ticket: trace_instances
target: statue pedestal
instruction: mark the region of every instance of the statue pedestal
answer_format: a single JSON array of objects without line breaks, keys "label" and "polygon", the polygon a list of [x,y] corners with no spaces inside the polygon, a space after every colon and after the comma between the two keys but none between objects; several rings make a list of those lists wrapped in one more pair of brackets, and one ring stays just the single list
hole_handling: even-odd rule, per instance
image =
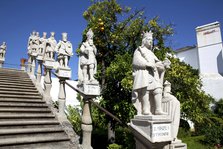
[{"label": "statue pedestal", "polygon": [[37,57],[38,55],[39,54],[35,51],[32,51],[31,56],[33,57]]},{"label": "statue pedestal", "polygon": [[43,64],[46,68],[51,69],[53,69],[55,64],[55,61],[50,59],[45,59]]},{"label": "statue pedestal", "polygon": [[[171,143],[173,140],[171,132],[172,133],[171,121],[167,115],[137,115],[131,121],[129,125],[129,126],[133,133],[136,141],[136,149],[175,149],[173,148],[169,148],[172,147],[174,146]],[[185,143],[182,147],[182,143],[180,141],[181,145],[180,147],[178,143],[177,149],[186,149],[185,147]]]},{"label": "statue pedestal", "polygon": [[78,88],[81,93],[86,96],[86,95],[93,96],[99,96],[100,94],[100,89],[99,84],[84,83],[80,84],[78,84]]},{"label": "statue pedestal", "polygon": [[43,61],[43,56],[42,55],[38,55],[36,59],[39,61]]},{"label": "statue pedestal", "polygon": [[71,79],[71,69],[70,68],[62,67],[58,67],[58,70],[57,68],[55,75],[56,73],[57,77],[59,77],[60,79],[60,77],[69,79],[70,77]]}]

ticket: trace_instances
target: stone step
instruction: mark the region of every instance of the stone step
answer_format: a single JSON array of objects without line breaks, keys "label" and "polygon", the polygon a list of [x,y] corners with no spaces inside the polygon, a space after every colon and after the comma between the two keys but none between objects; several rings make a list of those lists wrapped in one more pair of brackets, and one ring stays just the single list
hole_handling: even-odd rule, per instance
[{"label": "stone step", "polygon": [[0,108],[10,108],[15,107],[19,108],[17,107],[24,108],[47,108],[48,107],[47,104],[43,103],[44,104],[36,103],[30,103],[16,102],[9,102],[5,101],[7,102],[1,102],[0,100]]},{"label": "stone step", "polygon": [[0,80],[11,80],[18,81],[22,80],[26,81],[30,81],[32,80],[28,77],[10,77],[6,76],[2,76],[1,75]]},{"label": "stone step", "polygon": [[8,91],[21,92],[27,92],[38,93],[37,89],[33,88],[32,90],[25,88],[24,89],[18,88],[13,88],[8,86],[4,87],[1,87],[0,85],[0,91]]},{"label": "stone step", "polygon": [[1,85],[14,86],[28,87],[35,87],[33,83],[27,83],[29,84],[25,83],[19,83],[5,82],[0,82]]},{"label": "stone step", "polygon": [[[58,123],[54,124],[49,124],[45,123],[47,124],[40,124],[36,125],[38,124],[32,125],[7,125],[9,126],[4,125],[0,126],[0,130],[4,130],[13,129],[11,128],[15,129],[19,129],[28,128],[32,129],[41,128],[62,128],[61,125],[57,124]],[[42,121],[51,121],[54,119],[39,119]],[[23,122],[25,122],[24,119]],[[29,121],[31,121],[30,119]]]},{"label": "stone step", "polygon": [[11,90],[13,91],[9,90],[11,91],[7,90],[0,90],[0,94],[4,94],[15,95],[27,95],[38,96],[41,94],[37,92],[25,92],[15,91]]},{"label": "stone step", "polygon": [[23,85],[19,86],[18,84],[12,85],[14,84],[10,85],[6,84],[3,83],[3,85],[0,81],[0,88],[10,88],[17,89],[26,90],[24,89],[31,90],[36,90],[35,86],[33,85],[25,86]]},{"label": "stone step", "polygon": [[11,136],[3,136],[2,140],[0,136],[1,141],[0,142],[0,146],[12,145],[25,144],[37,143],[48,142],[53,142],[64,141],[68,141],[70,140],[66,134],[64,133],[57,132],[53,133],[49,133],[37,134],[32,134],[28,135],[28,134],[23,135]]},{"label": "stone step", "polygon": [[0,101],[2,97],[3,98],[21,98],[26,99],[24,98],[28,99],[26,98],[33,99],[42,99],[42,96],[38,95],[18,95],[4,94],[0,93]]},{"label": "stone step", "polygon": [[36,143],[24,144],[26,145],[22,144],[12,145],[9,146],[9,145],[2,147],[0,147],[0,149],[6,149],[7,146],[7,149],[78,149],[77,144],[75,145],[71,145],[70,141],[60,141],[54,142],[50,141],[52,142],[46,142]]},{"label": "stone step", "polygon": [[18,75],[14,75],[2,74],[0,72],[0,79],[3,80],[10,80],[8,79],[17,80],[31,80],[31,78],[27,75],[28,76],[22,75],[23,76]]},{"label": "stone step", "polygon": [[29,75],[25,74],[20,74],[6,73],[0,72],[0,77],[13,78],[29,78]]},{"label": "stone step", "polygon": [[46,108],[32,108],[28,107],[30,108],[24,107],[17,108],[19,107],[11,108],[13,107],[8,108],[4,108],[0,107],[0,114],[3,112],[18,113],[16,112],[21,113],[27,112],[30,113],[38,113],[36,112],[41,113],[49,113],[52,111],[50,109]]},{"label": "stone step", "polygon": [[36,133],[51,132],[64,132],[62,128],[57,128],[57,127],[55,128],[50,127],[46,128],[19,128],[21,129],[15,128],[1,130],[0,128],[0,135],[4,135],[17,134],[25,134]]},{"label": "stone step", "polygon": [[8,69],[0,69],[0,72],[3,73],[7,73],[20,74],[27,74],[27,72],[19,70],[11,70],[7,68]]},{"label": "stone step", "polygon": [[20,81],[8,80],[0,80],[1,83],[5,83],[14,84],[26,84],[29,85],[34,83],[30,80],[28,81],[18,80]]},{"label": "stone step", "polygon": [[0,72],[4,71],[9,72],[16,72],[27,73],[25,71],[13,68],[0,68]]},{"label": "stone step", "polygon": [[10,97],[6,98],[0,97],[0,103],[8,102],[21,103],[45,103],[44,99],[43,101],[42,98],[8,98]]},{"label": "stone step", "polygon": [[53,119],[51,120],[50,118],[49,120],[47,119],[44,120],[36,118],[34,119],[19,121],[18,120],[18,119],[11,120],[5,121],[0,121],[0,127],[5,126],[9,127],[10,126],[27,126],[34,125],[32,126],[41,125],[57,125],[60,123],[57,120]]},{"label": "stone step", "polygon": [[21,118],[25,119],[34,118],[53,118],[56,116],[51,113],[18,113],[14,114],[16,113],[5,112],[1,112],[0,115],[0,119],[10,119]]}]

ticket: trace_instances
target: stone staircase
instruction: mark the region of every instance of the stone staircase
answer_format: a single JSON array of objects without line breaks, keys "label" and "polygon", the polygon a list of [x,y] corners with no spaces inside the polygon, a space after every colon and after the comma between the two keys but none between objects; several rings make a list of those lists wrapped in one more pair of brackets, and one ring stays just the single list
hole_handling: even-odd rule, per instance
[{"label": "stone staircase", "polygon": [[64,130],[63,127],[57,119],[55,114],[51,110],[50,106],[47,105],[38,91],[27,73],[23,71],[9,69],[5,69],[1,68],[0,71],[0,149],[64,149],[77,148],[77,144],[72,143],[70,138]]}]

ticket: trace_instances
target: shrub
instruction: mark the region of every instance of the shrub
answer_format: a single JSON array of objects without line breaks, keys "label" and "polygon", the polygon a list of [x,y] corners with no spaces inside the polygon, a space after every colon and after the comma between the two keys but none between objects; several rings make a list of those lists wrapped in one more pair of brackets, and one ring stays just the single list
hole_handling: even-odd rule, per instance
[{"label": "shrub", "polygon": [[114,143],[115,144],[111,144],[106,148],[109,149],[122,149],[122,146]]}]

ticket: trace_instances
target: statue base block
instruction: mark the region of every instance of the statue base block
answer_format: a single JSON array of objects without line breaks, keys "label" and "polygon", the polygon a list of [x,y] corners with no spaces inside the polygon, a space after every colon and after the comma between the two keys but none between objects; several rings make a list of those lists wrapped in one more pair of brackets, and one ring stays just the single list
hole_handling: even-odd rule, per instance
[{"label": "statue base block", "polygon": [[69,68],[59,67],[56,71],[56,75],[61,78],[69,78],[67,79],[71,78],[71,69]]},{"label": "statue base block", "polygon": [[131,129],[135,131],[137,131],[146,138],[152,143],[159,142],[163,142],[172,141],[173,139],[171,136],[171,121],[163,117],[168,117],[165,115],[159,115],[145,116],[141,115],[143,116],[135,116],[135,118],[131,120],[130,125]]},{"label": "statue base block", "polygon": [[43,61],[43,56],[42,55],[38,55],[36,59],[40,61]]},{"label": "statue base block", "polygon": [[43,64],[46,68],[51,69],[53,69],[55,64],[55,61],[53,60],[45,60]]},{"label": "statue base block", "polygon": [[100,94],[100,88],[99,84],[94,84],[82,83],[84,84],[80,84],[78,85],[78,89],[82,94],[86,95],[95,96],[99,96]]},{"label": "statue base block", "polygon": [[31,56],[36,57],[38,56],[38,53],[33,51],[31,54]]},{"label": "statue base block", "polygon": [[1,57],[0,59],[0,63],[4,63],[5,60],[6,59]]}]

